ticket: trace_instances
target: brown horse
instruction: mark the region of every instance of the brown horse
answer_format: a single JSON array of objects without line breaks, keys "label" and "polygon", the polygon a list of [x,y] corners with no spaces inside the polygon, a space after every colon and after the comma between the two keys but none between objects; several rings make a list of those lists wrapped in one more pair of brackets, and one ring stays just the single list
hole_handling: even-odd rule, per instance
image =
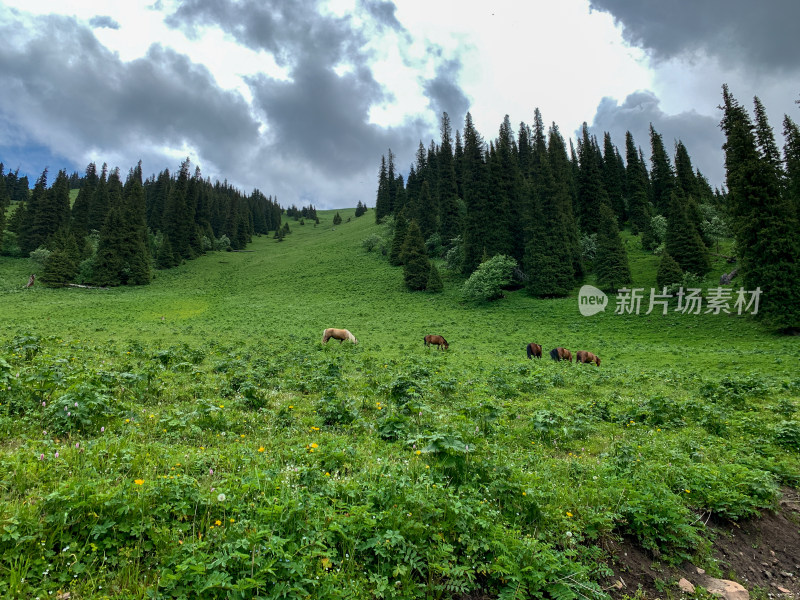
[{"label": "brown horse", "polygon": [[599,357],[591,352],[585,351],[577,351],[576,354],[576,362],[581,363],[591,364],[593,361],[599,367],[601,361]]},{"label": "brown horse", "polygon": [[550,351],[550,355],[552,359],[558,361],[565,360],[569,360],[569,362],[572,362],[572,355],[570,351],[562,347],[557,347]]},{"label": "brown horse", "polygon": [[440,351],[443,347],[445,350],[449,349],[449,345],[447,341],[443,337],[439,335],[426,335],[424,338],[424,344],[427,348],[431,345],[436,345]]},{"label": "brown horse", "polygon": [[322,343],[327,343],[330,338],[339,340],[341,344],[345,340],[349,340],[354,344],[358,344],[358,341],[355,337],[349,330],[345,329],[328,328],[324,330],[322,338]]},{"label": "brown horse", "polygon": [[528,359],[532,359],[534,356],[540,360],[542,356],[542,346],[535,343],[529,343],[526,347],[527,355]]}]

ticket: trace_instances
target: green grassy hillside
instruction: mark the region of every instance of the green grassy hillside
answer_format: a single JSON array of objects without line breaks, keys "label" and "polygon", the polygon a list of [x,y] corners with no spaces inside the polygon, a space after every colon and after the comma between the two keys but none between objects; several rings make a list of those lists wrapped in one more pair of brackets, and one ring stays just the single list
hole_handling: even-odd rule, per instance
[{"label": "green grassy hillside", "polygon": [[[352,220],[332,228],[333,211],[320,211],[321,224],[289,222],[293,232],[282,243],[262,236],[244,252],[214,253],[161,273],[149,287],[109,289],[22,289],[32,269],[29,260],[0,259],[0,596],[20,599],[69,591],[73,598],[418,598],[504,597],[603,598],[607,540],[625,535],[666,562],[691,558],[714,573],[703,524],[709,514],[736,521],[775,504],[781,485],[800,485],[799,340],[775,336],[751,319],[726,315],[579,315],[577,299],[533,300],[519,290],[488,306],[460,301],[460,278],[442,271],[446,291],[439,295],[406,292],[400,269],[360,247],[371,233],[387,234],[370,212],[357,220],[350,209],[339,213]],[[598,353],[602,367],[526,359],[524,347],[530,342]],[[637,287],[653,286],[657,259],[638,250],[636,239],[625,238]],[[325,327],[347,327],[361,343],[319,343]],[[451,344],[447,353],[422,347],[427,333],[442,334]],[[717,264],[710,286],[727,265]]]}]

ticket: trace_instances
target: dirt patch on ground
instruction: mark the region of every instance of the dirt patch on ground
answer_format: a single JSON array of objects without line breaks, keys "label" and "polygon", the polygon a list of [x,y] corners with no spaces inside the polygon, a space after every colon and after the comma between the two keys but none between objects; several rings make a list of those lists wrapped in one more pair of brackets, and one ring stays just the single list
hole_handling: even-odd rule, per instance
[{"label": "dirt patch on ground", "polygon": [[[775,597],[800,598],[800,493],[796,490],[784,489],[782,498],[776,512],[766,511],[758,518],[742,522],[709,522],[707,526],[713,534],[713,555],[717,560],[722,578],[737,581],[752,592],[757,588]],[[648,552],[640,547],[631,539],[624,539],[618,542],[609,542],[606,549],[615,558],[610,566],[615,573],[604,584],[613,598],[634,595],[640,588],[647,598],[673,598],[681,594],[676,585],[679,578],[685,578],[695,584],[699,584],[698,569],[688,563],[679,568],[671,568],[661,564]]]}]

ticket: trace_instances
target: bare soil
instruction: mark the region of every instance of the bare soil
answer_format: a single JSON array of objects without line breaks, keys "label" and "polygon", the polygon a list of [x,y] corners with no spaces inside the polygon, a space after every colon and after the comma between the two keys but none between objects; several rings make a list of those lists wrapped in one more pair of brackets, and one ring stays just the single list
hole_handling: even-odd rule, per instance
[{"label": "bare soil", "polygon": [[[765,511],[757,518],[739,522],[708,522],[707,527],[711,530],[713,541],[712,554],[721,573],[708,573],[723,579],[735,580],[760,597],[800,598],[800,491],[785,488],[777,509],[773,511]],[[677,586],[678,579],[685,578],[696,586],[701,582],[696,566],[686,563],[677,568],[666,566],[629,538],[618,541],[607,542],[606,549],[613,558],[610,566],[615,574],[606,581],[605,586],[614,599],[633,596],[640,588],[647,599],[666,599],[679,597],[681,593]]]}]

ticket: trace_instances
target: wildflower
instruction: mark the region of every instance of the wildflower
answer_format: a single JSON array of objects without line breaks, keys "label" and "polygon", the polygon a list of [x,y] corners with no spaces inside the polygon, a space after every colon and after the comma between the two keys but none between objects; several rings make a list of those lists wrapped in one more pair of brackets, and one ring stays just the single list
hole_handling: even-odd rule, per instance
[{"label": "wildflower", "polygon": [[55,453],[55,458],[59,458],[59,453],[57,450]]},{"label": "wildflower", "polygon": [[567,511],[566,514],[566,516],[571,518],[572,516],[573,518],[573,514],[571,512]]},{"label": "wildflower", "polygon": [[134,482],[135,484],[140,486],[143,485],[144,481],[143,479],[136,479]]},{"label": "wildflower", "polygon": [[264,452],[265,450],[265,449],[262,445],[260,448],[259,446],[258,452]]},{"label": "wildflower", "polygon": [[312,448],[318,448],[318,444],[317,443],[313,443],[309,446]]},{"label": "wildflower", "polygon": [[101,430],[100,430],[102,434],[105,430],[105,428],[103,427],[101,427]]},{"label": "wildflower", "polygon": [[326,477],[329,477],[330,475],[329,471],[328,473],[327,471],[325,474]]},{"label": "wildflower", "polygon": [[289,409],[293,409],[294,407],[293,405],[289,405],[288,407]]},{"label": "wildflower", "polygon": [[224,502],[226,498],[225,494],[223,493],[221,493],[217,496],[217,500],[220,502]]},{"label": "wildflower", "polygon": [[44,459],[44,454],[42,453],[39,458],[40,461]]},{"label": "wildflower", "polygon": [[524,492],[523,490],[522,495],[525,496],[527,495],[525,491]]},{"label": "wildflower", "polygon": [[416,453],[417,455],[421,455],[422,451],[421,453],[421,450],[417,450]]},{"label": "wildflower", "polygon": [[215,521],[215,525],[217,526],[221,526],[222,524],[221,519],[220,521],[219,519]]},{"label": "wildflower", "polygon": [[234,518],[230,518],[229,520],[232,525],[235,521],[235,519]]},{"label": "wildflower", "polygon": [[219,405],[219,408],[222,408],[220,409],[224,408],[224,405]]},{"label": "wildflower", "polygon": [[78,407],[78,403],[76,401],[74,404],[75,407]]},{"label": "wildflower", "polygon": [[685,491],[687,494],[691,493],[689,489],[685,489]]},{"label": "wildflower", "polygon": [[213,468],[209,468],[209,475],[213,475],[214,471],[213,472]]},{"label": "wildflower", "polygon": [[128,419],[125,420],[126,423],[129,423],[130,421],[129,417]]}]

